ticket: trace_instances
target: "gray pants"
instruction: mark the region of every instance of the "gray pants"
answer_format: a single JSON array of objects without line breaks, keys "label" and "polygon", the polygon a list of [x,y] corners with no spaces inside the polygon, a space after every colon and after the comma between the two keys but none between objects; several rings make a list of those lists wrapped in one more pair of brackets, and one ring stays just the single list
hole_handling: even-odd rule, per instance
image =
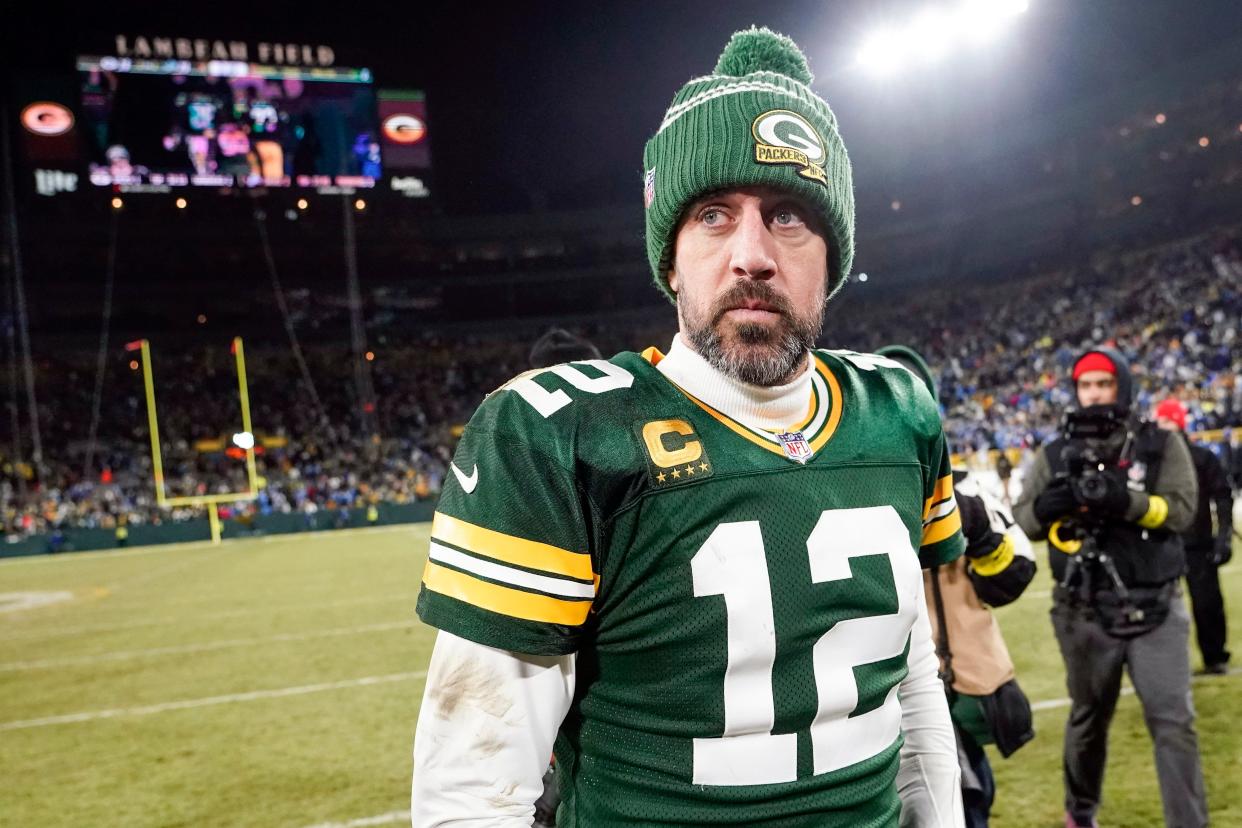
[{"label": "gray pants", "polygon": [[1152,738],[1166,826],[1170,828],[1199,828],[1208,824],[1205,791],[1199,756],[1190,686],[1190,670],[1188,650],[1190,619],[1179,588],[1166,621],[1154,630],[1130,639],[1119,639],[1106,634],[1089,610],[1069,606],[1059,588],[1054,596],[1052,622],[1067,671],[1067,684],[1072,705],[1065,733],[1063,761],[1067,811],[1080,818],[1094,816],[1099,806],[1106,760],[1108,730],[1119,695],[1123,667],[1127,669],[1144,711],[1145,722]]}]

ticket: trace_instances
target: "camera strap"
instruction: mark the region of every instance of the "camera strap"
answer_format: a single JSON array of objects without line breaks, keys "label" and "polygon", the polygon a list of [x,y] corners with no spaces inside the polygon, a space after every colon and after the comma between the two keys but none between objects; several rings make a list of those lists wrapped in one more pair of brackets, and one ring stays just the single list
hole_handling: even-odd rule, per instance
[{"label": "camera strap", "polygon": [[936,653],[940,662],[940,668],[939,677],[945,685],[945,692],[949,699],[953,699],[955,692],[953,688],[955,677],[952,665],[952,654],[949,644],[948,627],[939,577],[940,565],[930,568],[933,601],[938,627],[938,633],[936,639]]}]

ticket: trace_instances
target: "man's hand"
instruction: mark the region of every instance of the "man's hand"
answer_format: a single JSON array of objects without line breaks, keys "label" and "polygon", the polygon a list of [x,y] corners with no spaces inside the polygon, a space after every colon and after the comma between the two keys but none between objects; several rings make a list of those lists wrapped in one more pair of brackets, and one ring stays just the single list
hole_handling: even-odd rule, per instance
[{"label": "man's hand", "polygon": [[1216,566],[1221,566],[1228,563],[1232,558],[1232,527],[1222,527],[1222,529],[1216,538],[1211,557],[1211,563]]},{"label": "man's hand", "polygon": [[[1080,504],[1073,488],[1068,480],[1063,478],[1057,478],[1033,501],[1032,507],[1035,517],[1046,526],[1050,525],[1078,509]],[[963,523],[965,518],[963,514]]]}]

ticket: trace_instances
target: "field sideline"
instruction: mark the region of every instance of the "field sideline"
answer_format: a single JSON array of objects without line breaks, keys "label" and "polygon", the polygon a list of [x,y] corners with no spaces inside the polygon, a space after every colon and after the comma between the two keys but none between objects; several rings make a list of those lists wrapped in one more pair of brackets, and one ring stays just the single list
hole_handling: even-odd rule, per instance
[{"label": "field sideline", "polygon": [[[272,826],[295,828],[408,824],[410,750],[433,634],[412,613],[426,548],[428,524],[230,541],[217,548],[204,544],[0,560],[0,761],[6,778],[0,800],[5,825]],[[1050,578],[1044,566],[1027,596],[999,613],[1025,689],[1036,704],[1037,739],[1008,761],[995,761],[1000,789],[993,825],[1061,827],[1060,735],[1066,712],[1063,674],[1047,618]],[[1234,713],[1242,708],[1242,674],[1196,679],[1194,690],[1213,825],[1242,827],[1242,741]],[[1151,751],[1136,698],[1122,698],[1113,728],[1102,825],[1143,828],[1162,824]],[[1242,565],[1235,561],[1222,571],[1235,653],[1242,641]]]}]

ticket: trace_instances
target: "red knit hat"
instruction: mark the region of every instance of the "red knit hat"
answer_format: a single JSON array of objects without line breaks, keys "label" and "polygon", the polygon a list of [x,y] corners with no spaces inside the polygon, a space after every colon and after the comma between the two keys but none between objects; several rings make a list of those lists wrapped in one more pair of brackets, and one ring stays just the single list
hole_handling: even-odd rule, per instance
[{"label": "red knit hat", "polygon": [[1162,419],[1167,419],[1175,423],[1179,430],[1185,431],[1187,416],[1187,409],[1177,398],[1167,398],[1159,403],[1156,408],[1154,413],[1157,420]]},{"label": "red knit hat", "polygon": [[1091,351],[1081,357],[1074,365],[1072,375],[1075,382],[1082,374],[1091,371],[1104,371],[1116,376],[1118,372],[1116,365],[1108,356],[1098,351]]}]

